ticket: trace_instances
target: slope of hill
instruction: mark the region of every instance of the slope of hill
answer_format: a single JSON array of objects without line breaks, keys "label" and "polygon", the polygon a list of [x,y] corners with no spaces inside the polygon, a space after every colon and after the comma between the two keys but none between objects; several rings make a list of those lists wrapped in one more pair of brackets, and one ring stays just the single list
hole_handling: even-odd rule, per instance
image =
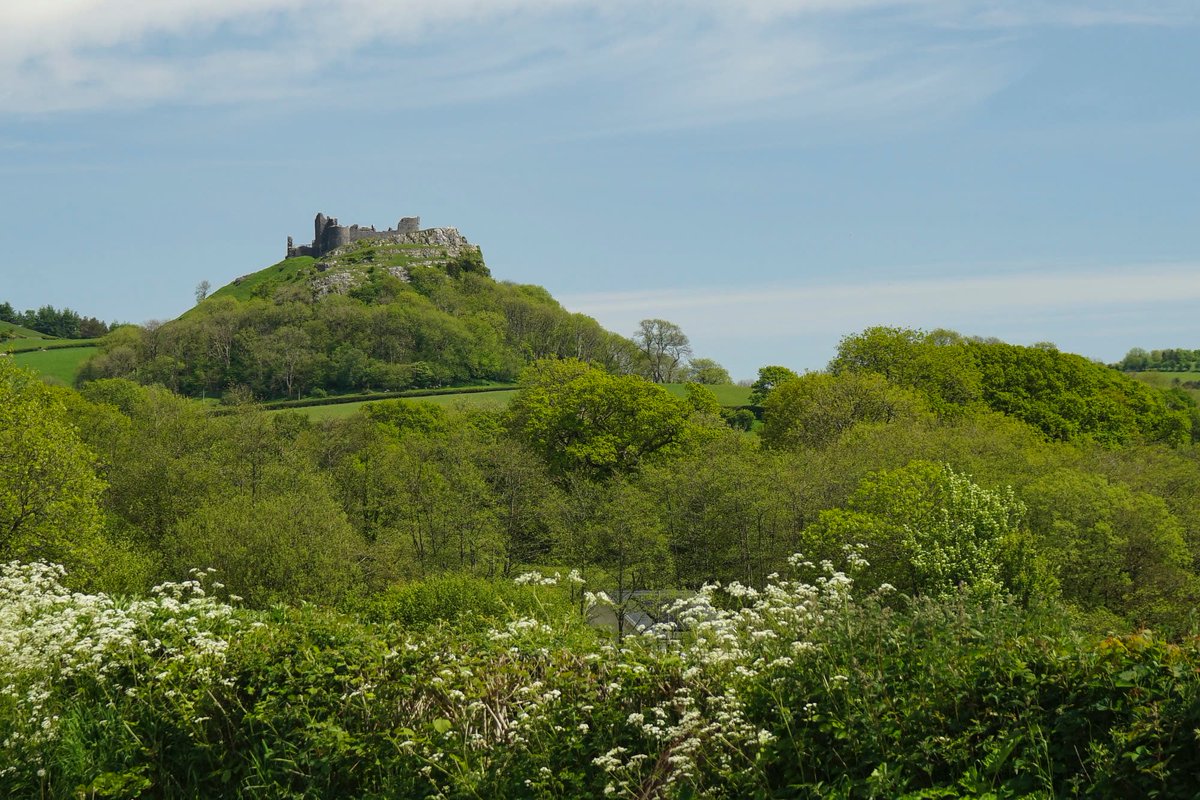
[{"label": "slope of hill", "polygon": [[103,377],[127,377],[145,383],[159,383],[188,396],[215,396],[239,386],[263,399],[364,391],[385,391],[512,381],[528,360],[549,356],[571,356],[597,362],[611,369],[626,369],[638,355],[631,341],[606,331],[590,317],[567,312],[543,288],[494,281],[478,249],[453,228],[436,228],[389,238],[357,241],[317,257],[293,257],[231,282],[176,320],[154,329],[122,328],[104,339],[100,353],[81,371],[80,381]]},{"label": "slope of hill", "polygon": [[10,322],[0,321],[0,339],[33,339],[44,340],[56,338]]}]

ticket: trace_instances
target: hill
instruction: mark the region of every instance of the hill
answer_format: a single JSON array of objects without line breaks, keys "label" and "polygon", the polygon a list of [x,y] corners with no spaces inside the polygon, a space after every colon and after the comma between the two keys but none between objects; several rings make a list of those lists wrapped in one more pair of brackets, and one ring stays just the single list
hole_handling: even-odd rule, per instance
[{"label": "hill", "polygon": [[31,339],[44,340],[53,339],[56,337],[41,333],[14,323],[5,321],[0,321],[0,340],[24,339]]},{"label": "hill", "polygon": [[310,255],[291,257],[255,273],[241,277],[212,294],[212,298],[230,297],[240,300],[274,297],[280,290],[293,287],[318,299],[333,294],[360,294],[374,285],[377,272],[401,281],[411,281],[413,269],[431,268],[456,276],[462,272],[479,272],[485,275],[490,274],[483,263],[479,248],[471,243],[454,228],[434,228],[389,238],[364,240],[340,247],[318,258]]},{"label": "hill", "polygon": [[298,398],[310,395],[470,385],[483,382],[511,382],[529,360],[550,356],[582,358],[617,370],[629,368],[639,354],[631,341],[605,330],[592,318],[568,312],[541,287],[494,281],[479,249],[453,228],[436,228],[354,241],[316,256],[296,255],[225,285],[176,320],[155,328],[121,328],[105,338],[97,355],[81,370],[80,381],[121,376],[148,384],[159,383],[187,396],[218,396],[237,386],[262,399]]}]

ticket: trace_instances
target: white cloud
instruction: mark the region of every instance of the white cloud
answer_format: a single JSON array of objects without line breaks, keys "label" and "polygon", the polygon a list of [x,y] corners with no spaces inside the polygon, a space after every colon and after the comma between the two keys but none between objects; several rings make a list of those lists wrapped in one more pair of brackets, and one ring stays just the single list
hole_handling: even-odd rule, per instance
[{"label": "white cloud", "polygon": [[[696,122],[741,115],[826,114],[887,100],[911,113],[951,99],[969,102],[994,90],[1002,80],[978,42],[940,42],[937,52],[921,50],[937,29],[1007,27],[1041,24],[1136,24],[1193,21],[1197,14],[1175,0],[1145,2],[1132,14],[1113,2],[1100,5],[1006,0],[970,5],[944,0],[408,0],[55,0],[0,4],[0,106],[10,112],[40,113],[173,103],[241,102],[347,92],[360,80],[373,84],[426,77],[425,101],[453,102],[556,85],[617,81],[638,104],[638,124],[679,117]],[[366,78],[350,66],[364,55],[380,72]],[[864,14],[886,14],[887,25],[859,25]]]},{"label": "white cloud", "polygon": [[561,299],[566,308],[592,316],[612,330],[630,333],[643,318],[665,318],[677,323],[695,340],[720,341],[816,338],[828,344],[841,336],[874,325],[897,325],[922,328],[950,327],[969,334],[996,335],[1022,340],[1030,329],[1045,332],[1033,338],[1060,338],[1074,327],[1109,325],[1117,319],[1128,336],[1154,329],[1155,324],[1185,309],[1189,315],[1200,300],[1200,264],[1138,265],[1085,270],[1022,271],[988,276],[942,277],[815,285],[774,285],[742,289],[723,287],[568,295]]}]

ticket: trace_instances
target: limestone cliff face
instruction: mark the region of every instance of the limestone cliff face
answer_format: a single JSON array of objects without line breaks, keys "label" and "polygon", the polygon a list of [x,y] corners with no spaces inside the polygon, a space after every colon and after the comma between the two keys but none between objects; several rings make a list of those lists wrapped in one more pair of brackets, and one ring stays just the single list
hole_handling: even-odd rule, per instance
[{"label": "limestone cliff face", "polygon": [[364,268],[372,264],[377,264],[394,277],[406,282],[410,279],[409,270],[416,267],[444,267],[467,253],[478,252],[478,246],[471,243],[456,228],[446,227],[405,232],[387,231],[374,236],[361,237],[355,241],[337,246],[321,256],[307,282],[316,299],[332,294],[346,294],[369,280]]}]

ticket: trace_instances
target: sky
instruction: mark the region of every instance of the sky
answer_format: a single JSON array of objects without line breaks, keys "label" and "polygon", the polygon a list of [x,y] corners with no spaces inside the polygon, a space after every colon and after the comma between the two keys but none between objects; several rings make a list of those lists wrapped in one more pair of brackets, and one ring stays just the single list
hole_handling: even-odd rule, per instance
[{"label": "sky", "polygon": [[391,227],[401,216],[420,216],[424,227],[453,226],[478,245],[497,279],[545,285],[565,306],[628,336],[643,318],[665,318],[683,327],[698,357],[715,358],[741,379],[767,364],[820,370],[843,337],[873,325],[942,328],[1024,344],[1043,342],[1111,363],[1131,348],[1199,347],[1195,317],[1200,289],[1200,3],[1184,0],[331,0],[0,0],[0,299],[22,309],[48,304],[115,321],[169,319],[191,307],[200,280],[216,287],[282,259],[287,235],[307,243],[318,210],[348,223]]}]

